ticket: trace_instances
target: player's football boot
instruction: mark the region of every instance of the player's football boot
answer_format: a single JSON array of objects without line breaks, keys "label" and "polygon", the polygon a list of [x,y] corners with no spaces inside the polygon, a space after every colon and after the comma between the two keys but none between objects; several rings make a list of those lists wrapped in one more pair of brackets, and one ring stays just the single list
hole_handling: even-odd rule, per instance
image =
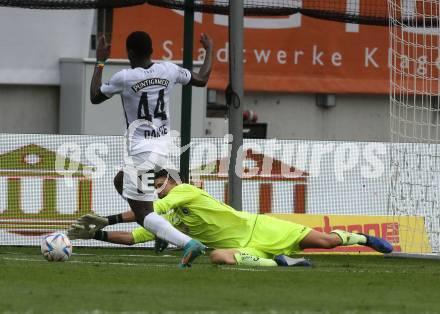
[{"label": "player's football boot", "polygon": [[193,239],[187,243],[183,249],[184,249],[184,253],[181,262],[179,266],[181,268],[191,267],[192,263],[198,256],[203,255],[204,255],[207,247],[200,242],[196,240]]},{"label": "player's football boot", "polygon": [[367,242],[364,245],[369,247],[381,253],[388,254],[386,253],[391,253],[393,250],[393,246],[387,241],[381,238],[380,238],[366,234],[361,234],[363,235],[367,238]]},{"label": "player's football boot", "polygon": [[278,255],[274,257],[274,259],[278,266],[285,266],[285,267],[289,266],[293,267],[298,266],[303,266],[308,267],[313,266],[312,262],[310,260],[303,258],[292,258],[285,255]]}]

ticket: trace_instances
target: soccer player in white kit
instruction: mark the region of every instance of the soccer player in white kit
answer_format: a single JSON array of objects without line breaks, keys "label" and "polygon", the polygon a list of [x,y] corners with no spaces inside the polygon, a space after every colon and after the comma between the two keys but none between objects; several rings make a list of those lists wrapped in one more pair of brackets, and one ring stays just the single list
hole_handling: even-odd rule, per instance
[{"label": "soccer player in white kit", "polygon": [[[151,56],[153,52],[151,38],[146,32],[136,31],[127,36],[126,48],[131,68],[122,70],[114,74],[107,83],[102,84],[102,73],[104,65],[110,54],[110,45],[105,42],[104,36],[100,36],[96,53],[97,61],[92,78],[90,90],[90,99],[93,104],[99,104],[116,94],[120,94],[123,106],[127,128],[123,172],[123,184],[122,195],[128,202],[135,215],[137,223],[153,233],[158,237],[185,249],[180,267],[188,267],[196,257],[204,253],[205,246],[174,228],[167,220],[154,212],[153,207],[153,202],[156,198],[154,186],[154,172],[156,167],[164,166],[169,153],[170,137],[169,94],[175,84],[202,86],[206,86],[212,67],[212,39],[208,36],[202,33],[200,41],[206,52],[204,62],[198,74],[168,62],[151,62]],[[122,178],[120,172],[115,178],[115,183]]]}]

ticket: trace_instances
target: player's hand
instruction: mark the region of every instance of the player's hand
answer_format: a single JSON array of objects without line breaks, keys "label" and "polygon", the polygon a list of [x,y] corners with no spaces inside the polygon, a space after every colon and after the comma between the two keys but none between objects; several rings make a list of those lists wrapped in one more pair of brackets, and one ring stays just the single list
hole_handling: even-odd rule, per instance
[{"label": "player's hand", "polygon": [[164,240],[161,239],[157,237],[155,239],[155,243],[154,250],[156,254],[162,253],[168,246],[170,244]]},{"label": "player's hand", "polygon": [[207,50],[211,50],[213,46],[213,42],[211,38],[206,34],[202,33],[200,38],[200,42],[205,49]]},{"label": "player's hand", "polygon": [[72,227],[75,226],[82,226],[89,229],[94,229],[95,232],[104,228],[108,226],[109,222],[107,218],[103,217],[93,214],[87,214],[78,218],[72,225]]},{"label": "player's hand", "polygon": [[109,58],[111,49],[111,44],[109,44],[107,43],[104,35],[102,34],[101,33],[98,37],[98,42],[96,50],[96,57],[97,61],[104,62]]},{"label": "player's hand", "polygon": [[71,228],[67,230],[67,234],[68,238],[72,240],[81,239],[93,239],[94,235],[95,235],[96,229],[86,227],[81,225],[73,224],[69,227]]}]

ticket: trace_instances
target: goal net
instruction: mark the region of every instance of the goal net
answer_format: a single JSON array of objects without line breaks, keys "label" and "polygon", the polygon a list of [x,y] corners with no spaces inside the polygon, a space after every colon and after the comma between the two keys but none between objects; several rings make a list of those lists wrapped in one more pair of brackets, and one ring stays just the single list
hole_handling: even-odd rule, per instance
[{"label": "goal net", "polygon": [[[440,29],[438,19],[440,12],[440,2],[436,0],[389,0],[390,31],[390,103],[391,159],[391,184],[387,208],[394,217],[420,216],[424,218],[424,224],[412,224],[408,219],[407,242],[412,246],[411,251],[423,253],[430,252],[440,252],[440,115],[439,98],[440,94],[439,75],[440,60],[439,55],[439,41]],[[426,230],[429,239],[421,237]]]},{"label": "goal net", "polygon": [[[356,0],[243,0],[244,15],[249,16],[284,16],[299,13],[311,17],[330,20],[362,24],[383,25],[387,25],[388,21],[387,8],[387,0],[370,0],[366,1]],[[197,12],[211,13],[229,15],[229,0],[0,0],[0,6],[39,9],[86,9],[97,8],[101,9],[110,8],[116,8],[146,4],[180,10],[190,8]]]}]

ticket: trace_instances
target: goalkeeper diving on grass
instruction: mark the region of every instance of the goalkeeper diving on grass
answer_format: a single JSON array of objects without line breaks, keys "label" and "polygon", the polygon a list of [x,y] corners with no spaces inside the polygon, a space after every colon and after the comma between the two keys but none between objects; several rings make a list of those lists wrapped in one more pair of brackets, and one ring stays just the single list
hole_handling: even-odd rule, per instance
[{"label": "goalkeeper diving on grass", "polygon": [[[308,260],[288,257],[307,248],[318,248],[329,249],[339,246],[361,245],[369,247],[381,253],[391,253],[393,248],[391,244],[385,240],[371,235],[352,233],[341,230],[334,230],[329,233],[318,232],[308,227],[288,221],[281,220],[267,215],[253,214],[236,210],[213,197],[205,191],[190,184],[180,184],[178,171],[162,169],[155,173],[155,187],[158,192],[159,200],[154,202],[154,210],[172,223],[177,229],[207,246],[214,249],[211,254],[211,261],[216,264],[222,264],[256,266],[306,266],[311,264]],[[131,232],[104,231],[101,229],[110,224],[122,222],[134,222],[134,216],[130,211],[122,214],[106,217],[87,215],[80,217],[72,226],[67,235],[72,239],[95,239],[115,243],[130,245],[154,240],[154,235],[143,228],[138,228]],[[159,241],[158,250],[163,242]]]}]

